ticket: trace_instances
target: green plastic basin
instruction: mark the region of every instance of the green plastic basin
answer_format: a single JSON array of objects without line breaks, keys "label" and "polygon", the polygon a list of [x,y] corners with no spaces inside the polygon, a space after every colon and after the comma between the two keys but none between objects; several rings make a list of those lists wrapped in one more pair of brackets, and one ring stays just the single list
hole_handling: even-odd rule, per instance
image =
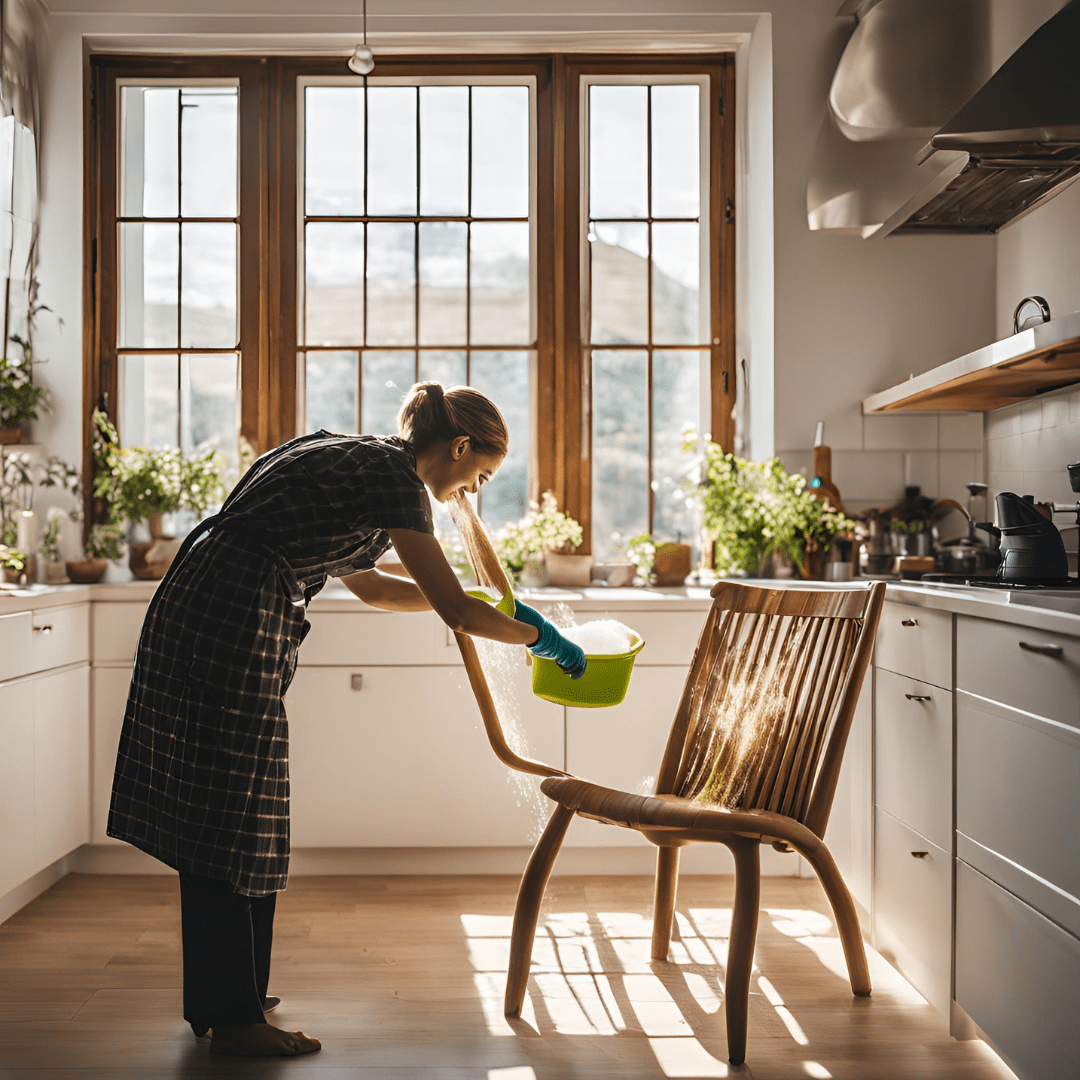
[{"label": "green plastic basin", "polygon": [[636,657],[646,642],[639,636],[631,649],[624,654],[586,654],[587,666],[583,675],[576,680],[565,674],[554,660],[533,657],[532,688],[534,695],[560,705],[582,708],[608,707],[619,704],[625,697]]}]

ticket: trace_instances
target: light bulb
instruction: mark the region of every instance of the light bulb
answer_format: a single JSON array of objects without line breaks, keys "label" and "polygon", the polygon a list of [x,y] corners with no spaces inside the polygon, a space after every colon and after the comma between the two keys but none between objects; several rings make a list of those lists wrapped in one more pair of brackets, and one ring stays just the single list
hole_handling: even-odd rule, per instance
[{"label": "light bulb", "polygon": [[357,74],[365,75],[371,72],[376,64],[371,48],[365,44],[358,44],[348,62],[348,67]]}]

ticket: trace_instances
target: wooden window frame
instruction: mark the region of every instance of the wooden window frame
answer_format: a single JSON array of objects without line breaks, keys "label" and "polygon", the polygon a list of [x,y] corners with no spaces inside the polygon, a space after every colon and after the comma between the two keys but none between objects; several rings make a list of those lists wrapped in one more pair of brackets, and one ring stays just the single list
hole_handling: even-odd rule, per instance
[{"label": "wooden window frame", "polygon": [[[637,54],[560,54],[448,57],[433,55],[379,57],[379,76],[533,76],[536,81],[537,378],[531,394],[530,499],[553,490],[561,508],[584,524],[587,546],[591,529],[591,415],[587,335],[581,325],[581,133],[579,125],[582,75],[708,75],[710,122],[709,264],[711,436],[727,450],[734,444],[735,362],[735,68],[729,53],[648,57]],[[346,74],[343,57],[195,57],[94,54],[85,66],[83,401],[85,418],[101,403],[115,416],[118,382],[116,335],[119,276],[116,218],[117,79],[238,79],[240,88],[240,261],[238,317],[241,364],[241,433],[259,453],[297,434],[297,77]],[[83,452],[83,476],[91,476],[90,439]]]}]

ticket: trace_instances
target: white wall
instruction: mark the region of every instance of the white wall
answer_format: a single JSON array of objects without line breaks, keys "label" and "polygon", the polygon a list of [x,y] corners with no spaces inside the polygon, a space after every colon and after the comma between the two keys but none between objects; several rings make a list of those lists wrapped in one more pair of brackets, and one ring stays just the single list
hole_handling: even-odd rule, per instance
[{"label": "white wall", "polygon": [[[816,420],[825,420],[838,484],[854,507],[886,504],[899,497],[907,479],[938,495],[980,468],[981,435],[969,421],[911,428],[902,418],[862,418],[861,399],[905,377],[984,344],[994,337],[995,274],[993,237],[895,237],[879,242],[809,233],[805,211],[805,184],[812,147],[824,112],[827,88],[851,23],[834,18],[839,0],[776,0],[742,3],[725,0],[411,0],[372,0],[368,17],[375,45],[444,48],[486,40],[490,47],[573,48],[578,34],[603,31],[614,46],[646,48],[740,45],[740,85],[749,65],[754,104],[743,113],[742,153],[754,153],[740,197],[739,356],[750,366],[751,455],[780,452],[793,468],[806,464]],[[342,0],[232,0],[226,9],[216,0],[178,2],[123,0],[53,0],[45,124],[40,278],[45,301],[65,320],[64,329],[39,332],[40,351],[52,359],[47,375],[57,403],[56,415],[37,431],[54,452],[76,461],[81,435],[81,63],[83,46],[195,51],[228,48],[347,52],[359,29],[359,4]],[[760,128],[773,123],[774,137],[763,153]]]}]

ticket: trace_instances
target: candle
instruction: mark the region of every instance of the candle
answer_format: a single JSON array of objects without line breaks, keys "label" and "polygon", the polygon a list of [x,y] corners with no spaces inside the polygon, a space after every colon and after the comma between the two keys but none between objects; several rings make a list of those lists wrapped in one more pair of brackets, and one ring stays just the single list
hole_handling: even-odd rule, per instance
[{"label": "candle", "polygon": [[32,510],[21,510],[16,517],[16,526],[17,534],[15,548],[24,555],[31,555],[35,540],[35,529],[34,514]]}]

